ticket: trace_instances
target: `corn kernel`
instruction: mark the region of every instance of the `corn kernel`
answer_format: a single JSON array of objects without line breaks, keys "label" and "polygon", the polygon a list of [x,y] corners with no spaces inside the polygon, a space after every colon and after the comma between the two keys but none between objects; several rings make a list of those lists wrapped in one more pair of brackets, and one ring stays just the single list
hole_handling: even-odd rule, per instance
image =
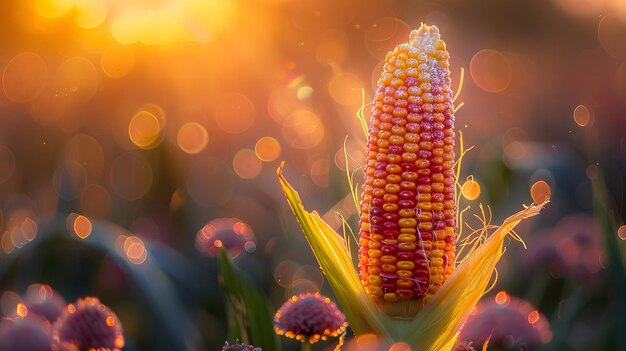
[{"label": "corn kernel", "polygon": [[416,242],[417,238],[415,235],[409,234],[400,234],[398,237],[398,241],[402,243],[411,243]]},{"label": "corn kernel", "polygon": [[415,268],[415,264],[413,262],[407,261],[401,261],[397,263],[397,267],[400,269],[404,270],[408,270],[410,271],[414,269]]}]

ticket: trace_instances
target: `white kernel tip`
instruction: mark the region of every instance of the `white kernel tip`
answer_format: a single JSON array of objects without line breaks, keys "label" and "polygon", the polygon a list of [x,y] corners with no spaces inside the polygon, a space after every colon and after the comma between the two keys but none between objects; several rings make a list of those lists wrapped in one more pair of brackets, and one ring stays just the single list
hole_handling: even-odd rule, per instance
[{"label": "white kernel tip", "polygon": [[409,36],[410,44],[411,46],[419,48],[422,47],[433,46],[434,48],[434,43],[440,40],[440,35],[439,30],[437,26],[430,26],[422,23],[419,29],[412,31]]}]

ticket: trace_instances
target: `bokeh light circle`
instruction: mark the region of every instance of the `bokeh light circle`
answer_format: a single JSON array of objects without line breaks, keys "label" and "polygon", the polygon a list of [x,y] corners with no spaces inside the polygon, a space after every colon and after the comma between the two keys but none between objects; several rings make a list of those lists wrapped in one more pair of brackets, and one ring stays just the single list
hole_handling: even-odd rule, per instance
[{"label": "bokeh light circle", "polygon": [[[82,0],[76,1],[74,7],[75,15],[74,20],[77,26],[83,28],[88,29],[97,27],[102,24],[106,17],[108,12],[107,0]],[[68,0],[60,0],[64,2]]]},{"label": "bokeh light circle", "polygon": [[52,84],[52,88],[56,98],[71,106],[78,106],[82,105],[91,99],[97,92],[100,82],[100,77],[95,67],[89,59],[78,56],[69,58],[62,63],[57,69],[53,77]]},{"label": "bokeh light circle", "polygon": [[532,310],[528,315],[527,319],[529,324],[536,324],[540,319],[540,315],[538,310]]},{"label": "bokeh light circle", "polygon": [[256,154],[253,150],[247,149],[242,149],[237,152],[233,159],[233,169],[237,175],[244,179],[252,179],[258,176],[262,169],[262,165],[261,161],[257,158]]},{"label": "bokeh light circle", "polygon": [[86,217],[82,215],[78,215],[76,216],[71,216],[67,219],[73,218],[72,228],[75,235],[81,239],[84,239],[90,236],[93,228],[91,221]]},{"label": "bokeh light circle", "polygon": [[22,298],[16,293],[12,291],[4,291],[0,297],[0,308],[4,317],[11,318],[18,317],[16,311],[17,313],[17,306],[23,303]]},{"label": "bokeh light circle", "polygon": [[313,93],[313,88],[309,86],[302,86],[297,89],[296,97],[301,101],[310,98]]},{"label": "bokeh light circle", "polygon": [[163,126],[161,124],[158,118],[150,112],[141,110],[132,117],[128,128],[128,133],[131,140],[135,145],[143,149],[148,149],[156,147],[158,144],[161,131]]},{"label": "bokeh light circle", "polygon": [[177,142],[179,147],[185,152],[189,154],[195,154],[199,153],[205,149],[209,141],[208,133],[204,127],[200,124],[196,122],[189,122],[182,125],[177,134]]},{"label": "bokeh light circle", "polygon": [[322,158],[315,161],[311,166],[310,171],[310,175],[313,183],[322,188],[328,187],[329,183],[329,160],[326,158]]},{"label": "bokeh light circle", "polygon": [[626,225],[623,225],[619,227],[617,231],[618,237],[618,238],[622,240],[626,240]]},{"label": "bokeh light circle", "polygon": [[491,49],[483,49],[476,53],[472,58],[470,62],[470,74],[475,84],[486,92],[497,93],[506,90],[510,84],[512,79],[512,67],[508,58],[501,52]]},{"label": "bokeh light circle", "polygon": [[219,218],[210,221],[197,233],[195,243],[197,250],[209,256],[216,257],[222,247],[228,251],[231,257],[235,258],[239,257],[242,252],[254,252],[256,246],[254,233],[252,229],[248,224],[237,218]]},{"label": "bokeh light circle", "polygon": [[285,293],[285,297],[288,298],[292,296],[296,296],[302,294],[312,293],[316,293],[320,292],[320,288],[313,282],[309,280],[305,279],[294,279],[292,283]]},{"label": "bokeh light circle", "polygon": [[573,112],[573,117],[576,124],[582,127],[584,127],[589,123],[590,119],[590,112],[588,108],[586,106],[582,105],[577,105]]},{"label": "bokeh light circle", "polygon": [[33,241],[38,235],[38,223],[39,218],[37,204],[34,200],[27,196],[22,194],[17,194],[10,197],[3,202],[3,208],[6,211],[4,215],[0,215],[0,221],[4,220],[3,229],[0,233],[0,246],[5,253],[9,253],[18,248],[20,248]]},{"label": "bokeh light circle", "polygon": [[334,101],[342,105],[350,106],[353,105],[358,105],[362,104],[362,90],[364,87],[362,80],[355,74],[347,72],[337,72],[331,79],[328,85],[328,90],[329,94]]},{"label": "bokeh light circle", "polygon": [[354,338],[350,339],[346,344],[344,348],[345,351],[376,351],[387,350],[389,345],[385,343],[383,339],[379,336],[372,333],[366,334],[360,334]]},{"label": "bokeh light circle", "polygon": [[[310,265],[305,265],[297,268],[293,274],[292,279],[293,284],[296,284],[299,280],[300,282],[305,281],[309,283],[307,284],[311,284],[316,288],[310,292],[320,291],[324,284],[325,280],[324,276],[322,272],[318,267]],[[294,294],[288,294],[292,296],[296,294]]]},{"label": "bokeh light circle", "polygon": [[134,264],[141,264],[145,262],[147,258],[147,252],[144,241],[140,238],[136,236],[129,236],[124,239],[123,247],[125,255],[130,262]]},{"label": "bokeh light circle", "polygon": [[36,98],[43,90],[47,82],[48,76],[48,72],[46,63],[38,54],[31,52],[22,52],[13,57],[6,65],[2,77],[2,85],[4,93],[9,100],[17,103],[30,101]]},{"label": "bokeh light circle", "polygon": [[281,152],[281,146],[278,140],[270,136],[266,136],[261,138],[256,142],[255,147],[255,152],[257,157],[262,161],[266,162],[270,162],[276,160],[280,156]]},{"label": "bokeh light circle", "polygon": [[285,85],[281,85],[273,89],[268,98],[267,105],[267,109],[272,119],[278,123],[282,123],[293,111],[297,110],[300,105],[300,101],[298,98],[298,90]]},{"label": "bokeh light circle", "polygon": [[116,44],[108,48],[102,53],[101,62],[101,66],[104,73],[111,78],[120,78],[125,76],[131,72],[135,63],[135,57],[132,50],[128,46]]},{"label": "bokeh light circle", "polygon": [[539,180],[532,184],[530,191],[531,195],[534,202],[539,204],[543,202],[551,197],[551,189],[547,182],[543,180]]},{"label": "bokeh light circle", "polygon": [[315,55],[317,62],[321,64],[340,64],[344,62],[348,55],[349,43],[346,33],[336,30],[327,30],[321,37],[321,42],[318,44]]},{"label": "bokeh light circle", "polygon": [[406,42],[411,30],[410,26],[405,22],[395,17],[384,17],[376,20],[365,30],[365,44],[368,51],[372,56],[378,60],[383,60],[388,52],[394,48],[399,43]]},{"label": "bokeh light circle", "polygon": [[33,303],[40,303],[51,298],[54,294],[53,290],[49,285],[41,284],[32,284],[27,287],[26,293],[26,299]]},{"label": "bokeh light circle", "polygon": [[293,148],[305,150],[310,149],[318,145],[322,140],[325,133],[321,118],[316,114],[309,110],[298,110],[289,115],[282,125],[282,132],[284,140]]},{"label": "bokeh light circle", "polygon": [[273,275],[275,280],[278,285],[284,288],[288,288],[291,286],[295,272],[298,270],[299,266],[296,262],[289,260],[282,261],[275,267]]},{"label": "bokeh light circle", "polygon": [[[183,35],[186,40],[204,43],[208,43],[214,40],[222,32],[224,24],[225,16],[216,9],[208,8],[201,9],[199,14],[197,4],[194,9],[195,13],[189,13],[183,24]],[[203,4],[211,4],[211,2],[200,2]],[[225,5],[221,3],[213,3],[216,4]]]},{"label": "bokeh light circle", "polygon": [[152,167],[145,157],[138,152],[126,152],[116,158],[110,170],[110,182],[115,193],[122,198],[129,201],[138,200],[146,194],[152,186],[153,178],[153,172]]},{"label": "bokeh light circle", "polygon": [[7,224],[2,235],[2,239],[1,246],[5,252],[9,252],[16,248],[21,248],[36,238],[38,233],[38,228],[37,224],[27,213],[20,211],[16,213],[10,214],[7,219]]},{"label": "bokeh light circle", "polygon": [[588,165],[585,171],[585,173],[588,179],[591,180],[595,180],[599,175],[599,168],[598,166],[594,164],[589,164],[591,165]]},{"label": "bokeh light circle", "polygon": [[212,41],[221,33],[225,22],[232,18],[235,13],[235,5],[230,2],[221,2],[197,0],[175,1],[108,1],[111,9],[108,20],[112,37],[120,43],[129,44],[140,42],[144,44],[164,46],[179,41],[189,41],[205,43]]},{"label": "bokeh light circle", "polygon": [[608,14],[601,19],[598,25],[598,38],[603,49],[610,55],[618,59],[626,59],[626,39],[626,24],[617,16],[613,14]]},{"label": "bokeh light circle", "polygon": [[503,291],[499,291],[494,298],[495,303],[501,305],[508,303],[510,301],[510,297],[508,293],[506,291],[502,290]]},{"label": "bokeh light circle", "polygon": [[71,137],[65,145],[65,159],[82,165],[90,178],[92,179],[96,179],[101,175],[104,165],[104,151],[98,140],[91,136],[86,134],[79,133]]},{"label": "bokeh light circle", "polygon": [[74,7],[76,0],[34,0],[34,9],[40,16],[48,18],[58,18],[63,16],[67,13]]},{"label": "bokeh light circle", "polygon": [[215,109],[215,115],[216,121],[220,129],[230,134],[239,134],[244,132],[250,128],[254,122],[255,118],[255,109],[251,100],[243,94],[232,92],[219,97],[217,105]]},{"label": "bokeh light circle", "polygon": [[481,190],[480,187],[479,183],[477,182],[473,179],[468,179],[462,184],[461,189],[461,193],[463,197],[470,201],[473,200],[477,199],[480,195]]},{"label": "bokeh light circle", "polygon": [[402,342],[397,342],[393,344],[392,344],[388,351],[412,351],[412,350],[409,344]]},{"label": "bokeh light circle", "polygon": [[[334,163],[336,167],[345,172],[347,169],[352,170],[362,167],[362,160],[364,160],[366,156],[365,152],[365,148],[362,144],[348,140],[344,146],[338,148],[335,153],[334,158]],[[346,157],[347,154],[350,157]]]}]

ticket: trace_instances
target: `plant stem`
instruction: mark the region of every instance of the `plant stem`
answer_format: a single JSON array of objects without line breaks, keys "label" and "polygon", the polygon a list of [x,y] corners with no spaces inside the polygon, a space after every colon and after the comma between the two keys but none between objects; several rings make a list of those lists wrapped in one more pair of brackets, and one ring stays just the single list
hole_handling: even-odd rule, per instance
[{"label": "plant stem", "polygon": [[311,351],[312,349],[312,344],[310,342],[306,341],[303,341],[301,345],[301,351]]},{"label": "plant stem", "polygon": [[546,294],[546,289],[549,287],[551,280],[550,274],[543,272],[534,274],[528,287],[526,294],[526,300],[527,300],[534,304],[534,306],[540,306],[543,301],[543,299]]}]

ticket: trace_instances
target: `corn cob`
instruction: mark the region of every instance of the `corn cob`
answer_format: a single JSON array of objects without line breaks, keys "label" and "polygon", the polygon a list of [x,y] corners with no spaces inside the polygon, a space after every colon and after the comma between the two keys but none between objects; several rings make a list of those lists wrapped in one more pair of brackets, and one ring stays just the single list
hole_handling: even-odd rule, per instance
[{"label": "corn cob", "polygon": [[436,27],[423,25],[411,33],[408,42],[397,46],[386,55],[384,70],[379,80],[373,104],[368,136],[368,151],[360,204],[359,243],[359,268],[360,278],[366,289],[388,314],[410,316],[415,314],[422,302],[435,293],[454,269],[456,232],[455,176],[453,168],[455,160],[454,110],[449,74],[449,55]]}]

